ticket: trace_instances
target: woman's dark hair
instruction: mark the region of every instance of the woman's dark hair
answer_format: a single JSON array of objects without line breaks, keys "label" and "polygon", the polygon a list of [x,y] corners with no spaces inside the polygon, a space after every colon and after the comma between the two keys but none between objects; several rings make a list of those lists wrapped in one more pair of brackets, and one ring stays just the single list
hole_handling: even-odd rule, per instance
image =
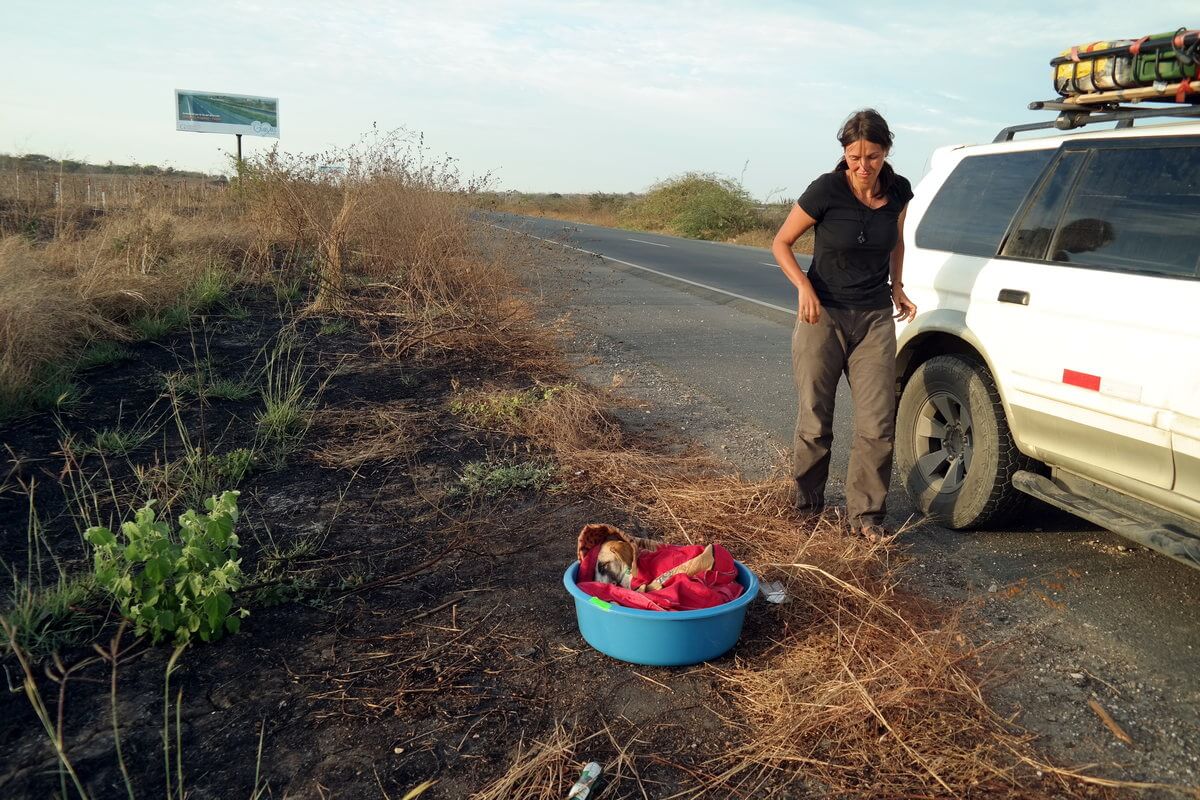
[{"label": "woman's dark hair", "polygon": [[[843,148],[860,141],[864,140],[882,147],[886,155],[891,149],[894,137],[885,119],[875,109],[863,109],[852,114],[843,125],[837,137]],[[880,171],[878,192],[883,195],[889,191],[894,181],[895,174],[891,165],[885,162]],[[838,170],[848,169],[846,162],[843,157],[837,166]]]}]

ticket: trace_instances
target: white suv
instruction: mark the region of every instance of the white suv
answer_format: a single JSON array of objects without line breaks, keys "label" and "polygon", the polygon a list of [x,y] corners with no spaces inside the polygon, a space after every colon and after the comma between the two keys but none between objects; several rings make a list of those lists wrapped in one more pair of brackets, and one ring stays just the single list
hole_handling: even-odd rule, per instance
[{"label": "white suv", "polygon": [[1015,140],[1013,133],[1036,126],[1007,128],[989,145],[941,148],[910,203],[905,238],[904,287],[922,313],[898,329],[898,409],[896,460],[899,476],[917,507],[951,528],[976,528],[1016,511],[1025,495],[1036,496],[1189,564],[1200,564],[1200,121],[1132,127],[1132,119],[1149,113],[1116,111],[1101,118],[1118,121],[1118,128]]}]

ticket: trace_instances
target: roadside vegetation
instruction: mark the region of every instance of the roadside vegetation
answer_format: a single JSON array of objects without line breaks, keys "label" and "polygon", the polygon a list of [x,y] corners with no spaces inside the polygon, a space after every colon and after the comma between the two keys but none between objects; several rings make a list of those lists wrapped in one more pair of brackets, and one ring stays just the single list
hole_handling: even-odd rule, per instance
[{"label": "roadside vegetation", "polygon": [[[0,558],[9,589],[0,596],[0,657],[12,689],[0,701],[7,722],[0,796],[561,798],[587,760],[606,764],[606,797],[983,796],[1111,796],[1125,784],[1049,762],[1026,734],[990,709],[984,691],[992,663],[953,610],[934,607],[905,589],[902,549],[849,537],[836,515],[803,524],[794,517],[785,476],[752,483],[694,448],[626,429],[618,396],[580,382],[560,349],[562,332],[521,281],[547,265],[527,243],[470,221],[482,185],[460,177],[451,160],[431,157],[418,136],[372,133],[350,149],[304,157],[274,153],[247,164],[233,185],[199,203],[147,189],[134,204],[100,212],[51,207],[54,224],[21,224],[0,240]],[[783,582],[791,602],[755,606],[734,654],[690,670],[637,668],[604,658],[581,642],[561,581],[581,525],[600,520],[675,542],[719,540],[765,579]],[[613,212],[710,233],[745,223],[746,198],[696,175]]]},{"label": "roadside vegetation", "polygon": [[[767,248],[791,208],[791,200],[756,202],[737,180],[714,173],[688,172],[660,181],[639,194],[592,193],[585,194],[482,192],[473,200],[481,209],[679,236]],[[797,252],[812,253],[811,235],[806,235],[796,245]]]}]

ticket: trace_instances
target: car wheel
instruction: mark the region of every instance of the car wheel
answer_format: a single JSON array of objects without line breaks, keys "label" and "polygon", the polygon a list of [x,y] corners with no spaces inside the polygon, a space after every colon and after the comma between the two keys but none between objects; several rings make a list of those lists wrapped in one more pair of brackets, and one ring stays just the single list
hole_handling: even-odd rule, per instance
[{"label": "car wheel", "polygon": [[896,459],[899,476],[915,506],[941,524],[954,529],[969,529],[1000,521],[1018,511],[1026,497],[1014,488],[1011,478],[1016,471],[1030,468],[1032,462],[1018,451],[1005,418],[1003,407],[990,374],[984,365],[963,356],[946,355],[934,357],[918,366],[903,390],[897,416]]}]

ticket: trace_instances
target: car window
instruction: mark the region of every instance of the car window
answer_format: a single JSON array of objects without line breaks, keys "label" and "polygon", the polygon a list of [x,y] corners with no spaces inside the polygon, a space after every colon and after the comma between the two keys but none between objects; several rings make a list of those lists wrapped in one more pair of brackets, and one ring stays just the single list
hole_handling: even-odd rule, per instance
[{"label": "car window", "polygon": [[1025,214],[1005,243],[1001,254],[1009,257],[1038,260],[1045,259],[1051,238],[1055,231],[1070,189],[1074,182],[1081,164],[1090,155],[1086,150],[1064,151],[1052,168],[1051,173],[1043,182]]},{"label": "car window", "polygon": [[1101,268],[1196,277],[1200,245],[1200,145],[1180,146],[1096,148],[1075,187],[1048,251],[1049,260]]},{"label": "car window", "polygon": [[1014,214],[1019,208],[1055,151],[1050,149],[967,157],[960,162],[943,184],[924,215],[916,232],[915,242],[918,247],[986,257],[994,256]]}]

